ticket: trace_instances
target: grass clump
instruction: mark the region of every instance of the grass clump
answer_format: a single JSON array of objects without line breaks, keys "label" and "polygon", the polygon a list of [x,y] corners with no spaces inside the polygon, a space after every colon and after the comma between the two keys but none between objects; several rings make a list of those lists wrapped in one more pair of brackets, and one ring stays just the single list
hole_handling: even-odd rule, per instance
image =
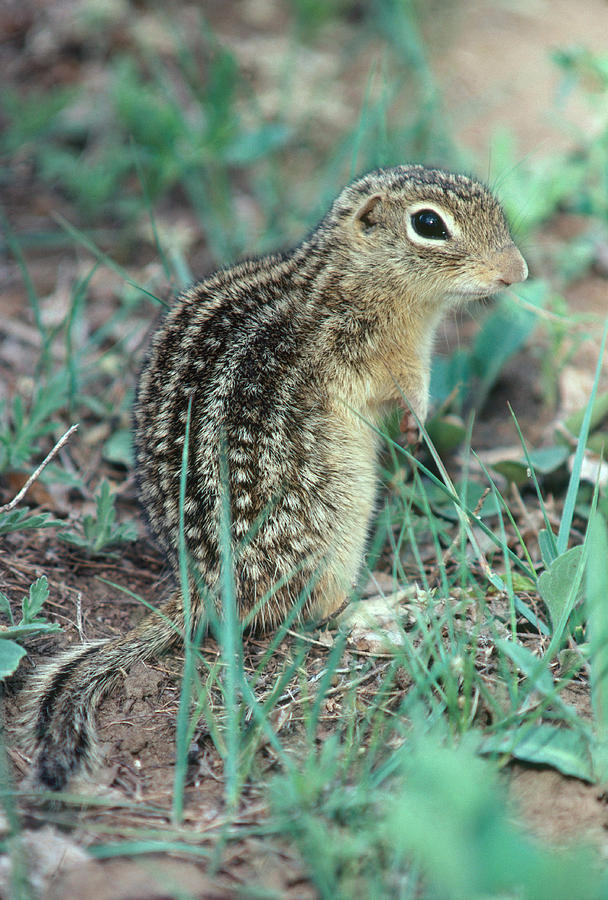
[{"label": "grass clump", "polygon": [[136,540],[137,532],[133,522],[117,522],[115,503],[116,494],[112,493],[109,483],[103,480],[95,497],[96,511],[95,515],[89,514],[83,517],[81,528],[59,531],[57,537],[61,540],[86,552],[96,555],[111,552],[109,548],[115,548],[117,544]]},{"label": "grass clump", "polygon": [[474,898],[513,896],[533,898],[601,897],[608,883],[591,856],[580,851],[556,853],[541,848],[513,824],[506,810],[504,794],[492,766],[480,759],[470,738],[454,745],[440,728],[430,729],[422,717],[409,729],[405,743],[371,773],[354,766],[345,774],[342,754],[335,740],[329,743],[296,774],[276,778],[271,787],[271,801],[278,829],[296,843],[321,897],[349,898],[353,896]]}]

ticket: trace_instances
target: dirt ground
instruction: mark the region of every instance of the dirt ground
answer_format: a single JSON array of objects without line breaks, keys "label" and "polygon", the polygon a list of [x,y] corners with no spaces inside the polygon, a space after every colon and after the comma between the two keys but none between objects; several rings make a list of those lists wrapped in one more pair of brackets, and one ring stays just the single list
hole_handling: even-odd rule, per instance
[{"label": "dirt ground", "polygon": [[[451,127],[462,144],[489,160],[494,130],[507,123],[517,136],[520,158],[544,152],[547,147],[573,147],[575,139],[566,119],[584,130],[594,128],[593,110],[574,97],[556,111],[558,76],[550,58],[553,49],[577,44],[604,53],[608,24],[608,5],[602,0],[558,0],[515,3],[465,0],[456,4],[434,4],[435,14],[426,20],[434,70],[442,89]],[[169,826],[180,658],[135,667],[99,713],[99,729],[105,760],[95,785],[107,804],[96,809],[42,810],[33,805],[25,813],[26,834],[31,842],[33,880],[47,897],[154,898],[167,896],[155,875],[154,860],[88,860],[81,851],[94,840],[148,824]],[[140,525],[139,538],[113,561],[92,561],[54,539],[52,531],[22,532],[4,538],[0,550],[0,590],[17,599],[43,573],[50,582],[49,614],[64,627],[60,638],[31,641],[30,655],[8,687],[8,724],[20,707],[19,690],[35,664],[68,643],[121,634],[142,617],[142,605],[100,579],[116,582],[156,605],[170,586],[162,559]],[[16,83],[58,83],[93,77],[70,25],[74,2],[9,1],[0,13],[0,61],[6,78]],[[588,836],[607,852],[608,813],[604,791],[549,770],[513,765],[508,773],[514,816],[523,819],[533,832],[559,845]],[[328,25],[321,44],[299,50],[302,74],[295,87],[294,113],[319,130],[319,154],[342,126],[356,121],[369,70],[369,59],[344,62],[355,21]],[[315,897],[292,855],[280,842],[249,838],[233,843],[213,877],[193,855],[187,861],[163,860],[163,877],[190,897],[232,897],[246,885],[254,885],[283,897]],[[518,442],[504,402],[514,398],[523,432],[540,443],[570,403],[573,383],[589,384],[600,341],[589,340],[572,363],[574,375],[561,385],[560,408],[546,411],[535,378],[539,361],[532,347],[506,370],[476,431],[476,446],[482,450]],[[286,11],[272,0],[245,0],[233,3],[210,2],[207,14],[220,39],[229,45],[248,72],[261,104],[271,112],[278,100],[275,84],[287,38],[282,31]],[[0,397],[10,397],[31,382],[30,362],[39,342],[18,268],[8,252],[0,260],[5,286],[0,294]],[[202,726],[192,748],[183,836],[204,845],[223,819],[219,758]],[[35,182],[25,170],[4,186],[5,206],[15,233],[49,229],[52,213],[74,214],[65,200]],[[82,273],[82,258],[48,247],[28,250],[28,268],[50,321],[63,315],[73,277]],[[104,463],[99,449],[103,435],[82,434],[70,448],[69,463],[92,478],[101,469],[120,491],[119,514],[138,519],[133,477]],[[567,297],[571,311],[606,314],[608,280],[595,273],[570,286]],[[80,500],[76,511],[68,489],[49,491],[38,483],[27,500],[62,515],[82,515],[88,507]],[[111,313],[117,280],[105,273],[94,278],[91,289],[99,322]],[[443,347],[452,348],[475,324],[459,322],[444,331]],[[552,221],[544,240],[559,240],[564,232],[576,233],[576,221]],[[8,752],[17,780],[28,772],[28,758],[15,746]],[[209,254],[199,240],[192,243],[193,268],[206,268]],[[244,823],[264,814],[253,792],[242,810]],[[11,476],[0,483],[0,504],[13,497],[19,481]],[[142,319],[141,342],[133,348],[133,377],[149,323]],[[143,250],[134,268],[143,275],[154,263]],[[163,208],[163,220],[183,222],[183,210]],[[320,644],[311,655],[309,666],[320,666],[326,652]],[[61,830],[67,814],[79,821],[71,835]],[[253,640],[246,647],[254,661],[264,646]],[[0,864],[0,891],[7,872]],[[120,247],[109,249],[120,260]],[[151,38],[162,46],[162,34]],[[142,14],[142,27],[152,23]],[[542,264],[542,251],[532,254]]]}]

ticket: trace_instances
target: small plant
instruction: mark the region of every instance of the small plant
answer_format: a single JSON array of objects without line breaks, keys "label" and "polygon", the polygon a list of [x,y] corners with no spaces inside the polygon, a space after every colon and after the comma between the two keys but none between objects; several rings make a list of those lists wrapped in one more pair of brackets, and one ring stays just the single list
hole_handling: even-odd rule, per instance
[{"label": "small plant", "polygon": [[29,507],[24,507],[19,510],[15,509],[7,511],[0,511],[0,536],[21,530],[60,526],[64,524],[61,520],[54,519],[47,513],[41,513],[29,515]]},{"label": "small plant", "polygon": [[41,610],[49,595],[49,590],[46,576],[42,576],[30,586],[28,594],[23,597],[21,603],[22,614],[20,621],[16,624],[8,597],[0,591],[0,611],[8,617],[11,624],[0,626],[0,678],[5,678],[15,671],[20,661],[26,654],[26,650],[18,642],[21,638],[43,633],[47,634],[59,631],[61,626],[46,621],[40,614]]},{"label": "small plant", "polygon": [[132,522],[117,523],[116,518],[115,502],[116,494],[111,492],[109,483],[104,478],[96,496],[96,514],[85,516],[80,530],[72,530],[60,532],[57,536],[65,542],[80,548],[94,555],[108,553],[109,549],[117,544],[136,540],[137,536],[136,528]]},{"label": "small plant", "polygon": [[40,440],[57,429],[59,423],[53,418],[66,403],[68,383],[66,370],[62,370],[35,389],[28,409],[21,396],[15,396],[11,409],[4,404],[0,405],[0,471],[20,469],[38,452]]}]

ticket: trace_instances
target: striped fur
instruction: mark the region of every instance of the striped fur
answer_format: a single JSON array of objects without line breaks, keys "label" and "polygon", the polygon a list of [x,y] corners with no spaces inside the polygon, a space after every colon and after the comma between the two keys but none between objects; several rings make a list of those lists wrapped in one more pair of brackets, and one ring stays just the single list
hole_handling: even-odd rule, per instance
[{"label": "striped fur", "polygon": [[[314,232],[292,252],[247,261],[217,272],[181,294],[155,333],[140,378],[135,410],[135,444],[140,497],[150,528],[178,577],[179,487],[186,422],[190,403],[191,418],[184,520],[185,543],[200,580],[192,579],[192,608],[196,622],[205,616],[203,596],[211,596],[221,616],[219,581],[224,544],[230,540],[239,615],[256,630],[274,629],[299,602],[302,617],[329,615],[342,604],[360,570],[376,493],[377,437],[366,421],[376,424],[404,393],[420,420],[426,416],[431,345],[441,315],[449,305],[488,294],[526,276],[525,262],[514,246],[499,203],[485,187],[465,177],[416,166],[403,166],[370,173],[344,189]],[[169,650],[183,630],[182,600],[176,591],[165,606],[124,637],[71,650],[49,664],[31,688],[30,733],[37,783],[54,790],[64,787],[74,773],[95,763],[94,709],[103,695],[133,662]],[[413,230],[412,211],[429,207],[449,223],[449,240],[428,239]],[[229,534],[222,534],[222,506],[228,496]]]}]

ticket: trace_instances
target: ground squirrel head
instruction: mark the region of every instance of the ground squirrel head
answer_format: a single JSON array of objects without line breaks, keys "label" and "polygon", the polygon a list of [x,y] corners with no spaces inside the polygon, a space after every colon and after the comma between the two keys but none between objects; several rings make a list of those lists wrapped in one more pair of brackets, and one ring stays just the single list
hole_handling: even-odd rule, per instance
[{"label": "ground squirrel head", "polygon": [[478,182],[464,176],[413,165],[373,171],[350,185],[338,196],[327,219],[345,239],[344,246],[349,248],[349,267],[354,264],[359,276],[368,268],[370,275],[382,269],[383,282],[390,285],[392,290],[435,308],[470,299],[486,297],[507,286],[526,279],[528,273],[525,261],[513,241],[501,205],[488,189]]}]

